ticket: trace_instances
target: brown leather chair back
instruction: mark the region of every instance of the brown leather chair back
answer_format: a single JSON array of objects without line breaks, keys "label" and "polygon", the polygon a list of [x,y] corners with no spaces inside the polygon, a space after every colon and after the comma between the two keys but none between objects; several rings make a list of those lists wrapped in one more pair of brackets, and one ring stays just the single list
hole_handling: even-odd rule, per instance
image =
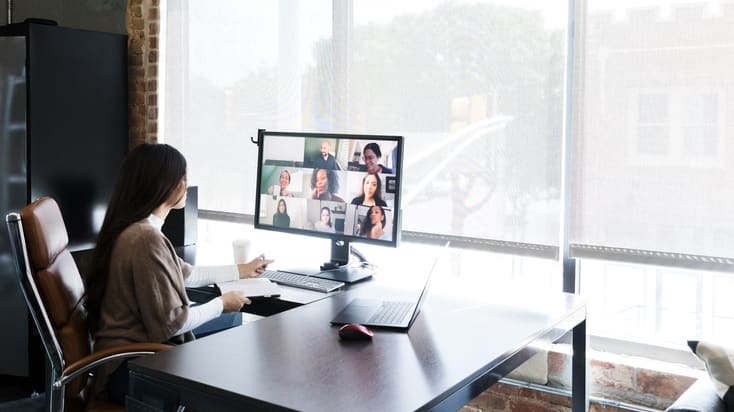
[{"label": "brown leather chair back", "polygon": [[[59,207],[53,199],[47,197],[38,200],[23,208],[20,214],[23,224],[30,267],[62,353],[65,365],[69,365],[90,354],[92,346],[90,335],[86,325],[85,292],[84,284],[75,262],[68,249],[68,234]],[[88,377],[84,374],[68,383],[65,388],[64,399],[65,410],[82,410],[85,400]]]}]

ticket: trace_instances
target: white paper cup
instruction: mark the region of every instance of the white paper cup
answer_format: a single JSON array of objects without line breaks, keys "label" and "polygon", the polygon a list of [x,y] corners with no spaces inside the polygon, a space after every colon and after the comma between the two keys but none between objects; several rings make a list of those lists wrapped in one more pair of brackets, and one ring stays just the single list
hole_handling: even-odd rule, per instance
[{"label": "white paper cup", "polygon": [[252,260],[251,253],[251,243],[249,239],[235,239],[232,243],[234,263],[237,264],[246,263]]}]

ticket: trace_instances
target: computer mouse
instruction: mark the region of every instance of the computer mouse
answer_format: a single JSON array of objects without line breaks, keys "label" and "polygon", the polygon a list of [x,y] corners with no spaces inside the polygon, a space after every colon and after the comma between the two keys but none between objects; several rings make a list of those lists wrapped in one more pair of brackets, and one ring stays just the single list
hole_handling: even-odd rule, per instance
[{"label": "computer mouse", "polygon": [[374,334],[371,330],[364,326],[360,324],[346,324],[339,328],[339,332],[338,332],[340,339],[345,340],[370,340]]}]

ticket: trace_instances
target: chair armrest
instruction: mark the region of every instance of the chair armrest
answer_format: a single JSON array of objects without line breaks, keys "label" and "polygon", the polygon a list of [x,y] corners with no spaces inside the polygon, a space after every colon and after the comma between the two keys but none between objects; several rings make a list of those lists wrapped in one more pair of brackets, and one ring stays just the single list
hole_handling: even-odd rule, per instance
[{"label": "chair armrest", "polygon": [[99,365],[115,359],[121,359],[149,355],[161,350],[168,349],[173,345],[157,343],[131,343],[117,346],[92,353],[67,366],[64,370],[62,376],[54,385],[59,387],[64,385],[78,376],[89,371]]},{"label": "chair armrest", "polygon": [[726,408],[724,403],[715,391],[713,385],[707,377],[700,378],[680,396],[670,407],[666,409],[666,412],[697,412],[701,411],[712,412],[726,412]]}]

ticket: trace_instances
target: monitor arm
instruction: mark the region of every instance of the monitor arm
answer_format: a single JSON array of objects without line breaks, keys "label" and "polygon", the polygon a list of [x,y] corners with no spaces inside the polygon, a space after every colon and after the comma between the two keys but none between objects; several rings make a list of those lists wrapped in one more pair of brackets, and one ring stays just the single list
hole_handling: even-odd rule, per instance
[{"label": "monitor arm", "polygon": [[368,261],[364,255],[358,250],[353,246],[351,248],[351,254],[355,256],[358,259],[360,263],[368,263]]}]

